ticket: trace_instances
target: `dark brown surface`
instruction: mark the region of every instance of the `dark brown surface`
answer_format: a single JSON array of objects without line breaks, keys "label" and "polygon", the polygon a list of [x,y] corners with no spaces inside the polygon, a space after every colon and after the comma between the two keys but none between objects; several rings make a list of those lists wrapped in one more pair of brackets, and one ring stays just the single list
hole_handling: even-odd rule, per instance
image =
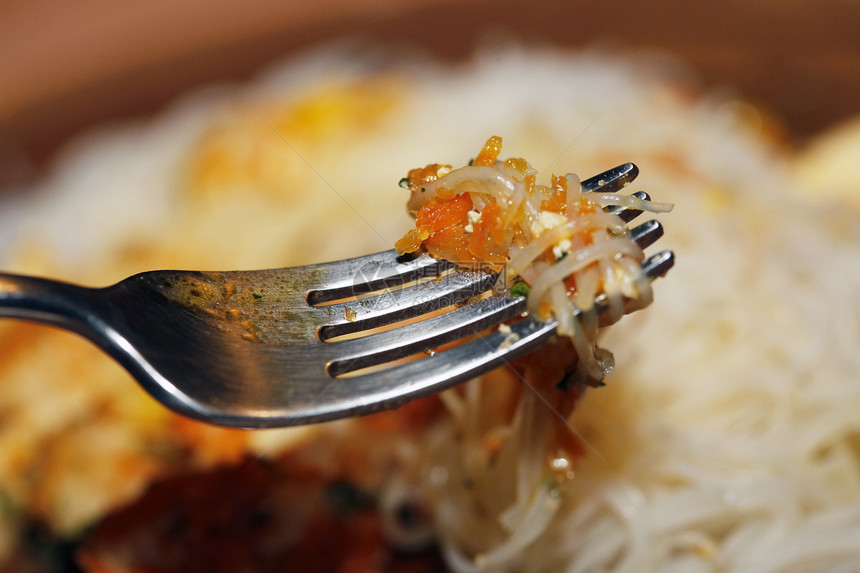
[{"label": "dark brown surface", "polygon": [[209,81],[246,79],[262,66],[306,46],[345,36],[358,36],[386,45],[411,46],[445,59],[463,58],[488,37],[504,35],[532,43],[577,47],[596,43],[664,51],[691,65],[708,88],[727,86],[773,113],[799,141],[860,110],[860,2],[829,0],[815,2],[765,0],[692,3],[676,0],[582,2],[565,4],[547,1],[530,2],[470,0],[460,2],[425,0],[407,3],[379,0],[360,4],[334,0],[295,4],[264,0],[243,4],[241,10],[227,0],[196,0],[178,5],[161,0],[140,5],[91,0],[73,6],[60,0],[39,0],[0,7],[0,84],[7,87],[0,96],[0,186],[33,175],[70,136],[98,120],[144,116],[157,111],[179,93]]}]

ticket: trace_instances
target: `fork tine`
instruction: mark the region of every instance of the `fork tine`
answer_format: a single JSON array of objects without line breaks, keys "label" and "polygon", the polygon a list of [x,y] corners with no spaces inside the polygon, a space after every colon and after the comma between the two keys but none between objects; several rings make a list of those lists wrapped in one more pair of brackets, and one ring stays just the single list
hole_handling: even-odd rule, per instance
[{"label": "fork tine", "polygon": [[357,339],[332,342],[332,353],[338,357],[327,365],[328,375],[337,376],[363,368],[399,359],[421,352],[432,351],[438,347],[480,332],[521,314],[525,307],[525,299],[505,296],[496,296],[486,298],[448,312],[409,325]]},{"label": "fork tine", "polygon": [[556,326],[554,322],[543,322],[536,319],[527,318],[511,326],[519,339],[508,346],[501,347],[507,336],[496,330],[480,338],[467,342],[426,358],[395,366],[384,371],[352,377],[339,381],[360,393],[363,400],[371,401],[381,400],[389,408],[414,398],[424,396],[446,389],[472,378],[476,372],[482,372],[511,362],[524,355],[554,334]]},{"label": "fork tine", "polygon": [[632,163],[626,163],[580,182],[585,192],[615,192],[623,188],[634,180],[638,176],[639,172],[638,167]]},{"label": "fork tine", "polygon": [[[629,223],[643,212],[638,209],[625,207],[618,205],[614,205],[605,208],[606,212],[620,217],[623,221]],[[650,195],[644,191],[639,191],[632,194],[640,200],[650,201]]]},{"label": "fork tine", "polygon": [[642,265],[643,272],[652,280],[663,276],[674,266],[674,254],[672,251],[664,250],[648,258]]},{"label": "fork tine", "polygon": [[390,288],[429,276],[434,276],[454,265],[446,261],[436,259],[426,254],[413,257],[398,257],[393,249],[370,255],[305,267],[309,272],[320,274],[319,286],[308,291],[306,298],[309,304],[316,305]]},{"label": "fork tine", "polygon": [[650,220],[633,228],[629,232],[630,238],[635,241],[640,248],[644,249],[655,243],[663,234],[663,228],[659,221],[655,220]]},{"label": "fork tine", "polygon": [[462,269],[454,271],[438,281],[432,280],[396,291],[390,291],[376,296],[317,308],[323,313],[322,326],[318,327],[318,336],[323,340],[346,334],[383,326],[396,322],[423,315],[469,299],[491,289],[498,275],[482,271]]}]

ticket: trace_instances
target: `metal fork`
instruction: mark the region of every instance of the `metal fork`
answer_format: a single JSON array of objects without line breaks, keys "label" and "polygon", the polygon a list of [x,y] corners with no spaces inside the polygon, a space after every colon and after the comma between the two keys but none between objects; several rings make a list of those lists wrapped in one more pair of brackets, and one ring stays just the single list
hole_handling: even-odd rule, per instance
[{"label": "metal fork", "polygon": [[[497,274],[465,269],[424,255],[405,261],[389,251],[347,260],[283,269],[233,272],[157,271],[140,273],[107,288],[90,288],[34,277],[0,274],[0,316],[48,323],[84,335],[117,361],[157,400],[181,414],[218,425],[251,428],[276,427],[325,421],[387,409],[445,389],[524,355],[553,336],[557,324],[526,317],[512,326],[514,337],[495,331],[438,353],[437,347],[475,335],[523,313],[526,300],[503,292],[477,298],[495,286]],[[617,191],[639,174],[634,164],[625,164],[582,182],[585,190]],[[652,279],[665,274],[673,264],[673,253],[664,251],[644,261],[643,270]],[[663,233],[656,220],[634,227],[629,233],[644,249]],[[615,208],[615,212],[629,222],[641,212]],[[425,357],[405,363],[390,363],[417,354]],[[391,367],[378,371],[349,372],[382,365]],[[445,308],[453,310],[424,319],[417,318]],[[371,332],[403,321],[388,330]]]}]

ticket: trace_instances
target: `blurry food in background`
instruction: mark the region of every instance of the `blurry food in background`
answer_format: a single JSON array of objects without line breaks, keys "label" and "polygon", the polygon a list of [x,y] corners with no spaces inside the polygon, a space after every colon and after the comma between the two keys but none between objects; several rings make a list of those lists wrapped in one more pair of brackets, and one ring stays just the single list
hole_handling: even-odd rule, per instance
[{"label": "blurry food in background", "polygon": [[505,133],[506,151],[529,159],[541,171],[572,165],[589,174],[633,159],[642,171],[635,185],[677,205],[665,238],[681,260],[652,303],[600,341],[614,350],[618,366],[604,387],[587,391],[569,417],[560,419],[545,405],[559,399],[560,388],[538,384],[534,393],[519,380],[541,380],[563,354],[544,355],[395,411],[360,419],[282,431],[246,432],[206,426],[163,410],[98,351],[71,335],[23,323],[0,321],[0,481],[4,508],[0,525],[0,557],[13,564],[78,557],[86,571],[186,570],[203,550],[213,570],[235,570],[236,560],[270,568],[299,562],[373,570],[437,570],[441,562],[454,571],[635,571],[642,567],[777,571],[811,570],[860,564],[860,449],[858,445],[860,308],[860,236],[856,207],[800,187],[792,171],[805,160],[773,140],[751,107],[714,94],[697,93],[670,72],[635,54],[494,48],[456,66],[381,57],[343,44],[288,61],[248,85],[193,93],[150,121],[105,128],[71,144],[50,175],[24,193],[5,197],[0,216],[0,258],[3,268],[98,285],[150,268],[262,268],[346,257],[389,247],[411,227],[397,183],[405,170],[433,158],[451,164],[471,155],[487,133]]}]

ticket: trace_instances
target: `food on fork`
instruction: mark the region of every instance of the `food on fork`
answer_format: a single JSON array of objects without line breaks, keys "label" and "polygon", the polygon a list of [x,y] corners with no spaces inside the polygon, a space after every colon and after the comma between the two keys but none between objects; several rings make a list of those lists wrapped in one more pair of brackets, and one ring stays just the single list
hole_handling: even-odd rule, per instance
[{"label": "food on fork", "polygon": [[[576,377],[598,383],[615,367],[611,353],[596,346],[598,326],[616,323],[625,313],[645,307],[653,300],[650,281],[642,271],[643,251],[628,234],[627,223],[616,214],[607,213],[602,207],[613,205],[657,212],[668,212],[673,206],[623,194],[607,192],[583,193],[579,178],[574,174],[552,175],[550,187],[537,181],[540,172],[522,158],[499,159],[503,138],[495,136],[489,138],[475,159],[466,166],[452,170],[450,165],[433,164],[411,170],[399,183],[411,192],[408,207],[417,225],[395,244],[399,254],[414,252],[423,247],[433,256],[463,265],[500,271],[499,284],[527,297],[528,312],[543,319],[552,316],[558,321],[557,334],[571,339],[577,354]],[[606,296],[606,316],[599,319],[596,298]]]}]

